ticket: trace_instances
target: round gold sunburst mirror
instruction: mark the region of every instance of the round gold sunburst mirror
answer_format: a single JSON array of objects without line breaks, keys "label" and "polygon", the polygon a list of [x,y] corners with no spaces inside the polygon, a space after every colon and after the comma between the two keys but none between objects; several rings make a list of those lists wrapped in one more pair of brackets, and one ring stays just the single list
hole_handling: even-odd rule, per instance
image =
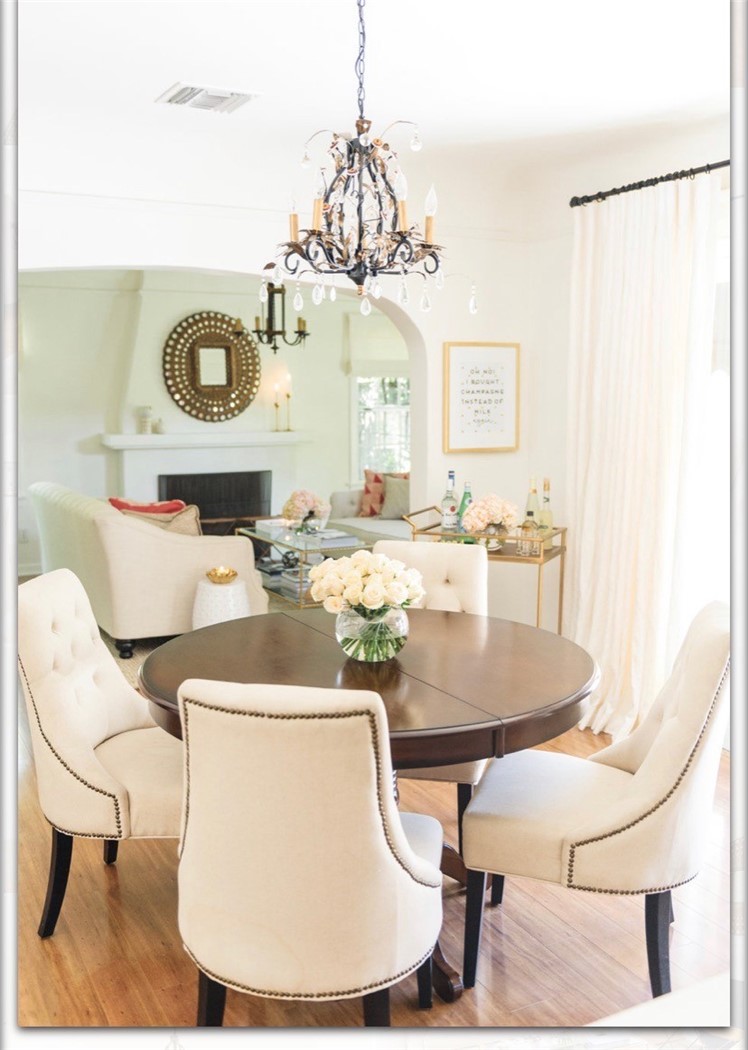
[{"label": "round gold sunburst mirror", "polygon": [[172,330],[163,348],[163,373],[168,391],[179,408],[195,418],[210,422],[221,422],[239,415],[254,399],[260,387],[261,365],[258,349],[239,319],[213,311],[203,311],[187,317]]}]

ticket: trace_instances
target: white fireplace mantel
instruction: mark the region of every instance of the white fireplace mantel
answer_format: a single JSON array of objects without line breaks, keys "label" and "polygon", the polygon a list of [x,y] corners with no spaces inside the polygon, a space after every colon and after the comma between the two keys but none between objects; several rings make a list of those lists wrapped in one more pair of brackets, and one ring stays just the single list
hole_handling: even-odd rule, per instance
[{"label": "white fireplace mantel", "polygon": [[147,501],[158,499],[158,479],[160,475],[262,470],[272,470],[272,513],[277,513],[290,492],[299,485],[298,457],[302,445],[314,443],[309,436],[295,431],[217,431],[157,434],[101,434],[100,439],[103,446],[116,455],[116,482],[119,494],[131,499]]},{"label": "white fireplace mantel", "polygon": [[152,450],[185,448],[252,447],[283,446],[307,443],[312,439],[297,431],[237,431],[233,432],[223,431],[208,433],[195,432],[152,434],[101,434],[101,442],[105,447],[115,450]]}]

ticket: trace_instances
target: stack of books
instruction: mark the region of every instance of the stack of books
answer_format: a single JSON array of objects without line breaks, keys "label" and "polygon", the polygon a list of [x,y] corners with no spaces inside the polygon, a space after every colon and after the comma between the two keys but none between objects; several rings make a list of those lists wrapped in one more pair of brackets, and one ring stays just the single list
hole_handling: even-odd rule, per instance
[{"label": "stack of books", "polygon": [[280,594],[297,602],[306,596],[311,584],[308,567],[288,569],[283,570],[280,575],[280,583],[279,590]]},{"label": "stack of books", "polygon": [[262,558],[257,561],[256,566],[262,577],[262,583],[266,590],[279,591],[281,583],[281,575],[283,571],[283,564],[279,561],[274,561],[269,558]]}]

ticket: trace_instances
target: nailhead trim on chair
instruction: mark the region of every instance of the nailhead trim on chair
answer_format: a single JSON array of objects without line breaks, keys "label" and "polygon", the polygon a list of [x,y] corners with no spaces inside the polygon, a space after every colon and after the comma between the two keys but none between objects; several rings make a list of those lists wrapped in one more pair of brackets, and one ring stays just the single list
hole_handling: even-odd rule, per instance
[{"label": "nailhead trim on chair", "polygon": [[374,990],[390,986],[413,972],[429,958],[433,951],[433,947],[427,952],[412,966],[406,968],[393,976],[353,989],[314,993],[295,993],[264,990],[241,984],[215,974],[201,964],[188,948],[183,945],[184,949],[198,968],[204,972],[207,976],[229,988],[267,998],[273,998],[283,1000],[320,1000],[342,998],[346,997],[351,998],[369,993]]},{"label": "nailhead trim on chair", "polygon": [[36,723],[42,738],[54,756],[67,772],[71,774],[79,782],[93,791],[112,799],[114,807],[114,812],[117,834],[113,835],[109,831],[105,833],[87,833],[73,832],[58,827],[49,821],[51,825],[66,834],[78,837],[85,837],[107,839],[123,839],[119,801],[114,794],[88,782],[67,764],[55,749],[43,729],[37,707],[22,660],[19,655],[18,661],[35,716]]},{"label": "nailhead trim on chair", "polygon": [[695,878],[697,873],[681,881],[660,887],[645,888],[637,890],[614,890],[595,887],[573,885],[573,872],[576,848],[612,837],[629,829],[653,814],[671,798],[682,782],[700,745],[715,708],[730,668],[730,659],[728,658],[724,670],[698,737],[682,769],[673,785],[663,798],[643,814],[618,829],[572,844],[570,850],[567,874],[567,887],[583,891],[624,895],[648,894],[662,892],[685,884]]},{"label": "nailhead trim on chair", "polygon": [[179,854],[181,858],[184,847],[189,820],[190,804],[189,719],[188,704],[230,715],[279,720],[310,720],[337,719],[363,716],[368,719],[373,741],[377,773],[377,801],[383,830],[390,852],[399,865],[416,883],[433,888],[441,887],[441,881],[434,883],[423,880],[416,876],[397,852],[389,834],[385,819],[381,791],[381,782],[382,776],[380,748],[375,718],[371,711],[361,710],[346,712],[313,713],[303,714],[269,714],[265,712],[237,710],[214,705],[197,699],[184,697],[184,739],[186,762],[186,781],[184,827]]}]

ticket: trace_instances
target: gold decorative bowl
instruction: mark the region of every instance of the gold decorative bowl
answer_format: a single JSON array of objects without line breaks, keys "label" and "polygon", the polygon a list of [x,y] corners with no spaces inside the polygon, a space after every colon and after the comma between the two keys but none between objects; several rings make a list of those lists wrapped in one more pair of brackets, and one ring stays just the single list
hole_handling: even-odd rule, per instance
[{"label": "gold decorative bowl", "polygon": [[224,584],[232,582],[239,575],[235,569],[221,566],[210,569],[206,573],[207,578],[214,584]]}]

